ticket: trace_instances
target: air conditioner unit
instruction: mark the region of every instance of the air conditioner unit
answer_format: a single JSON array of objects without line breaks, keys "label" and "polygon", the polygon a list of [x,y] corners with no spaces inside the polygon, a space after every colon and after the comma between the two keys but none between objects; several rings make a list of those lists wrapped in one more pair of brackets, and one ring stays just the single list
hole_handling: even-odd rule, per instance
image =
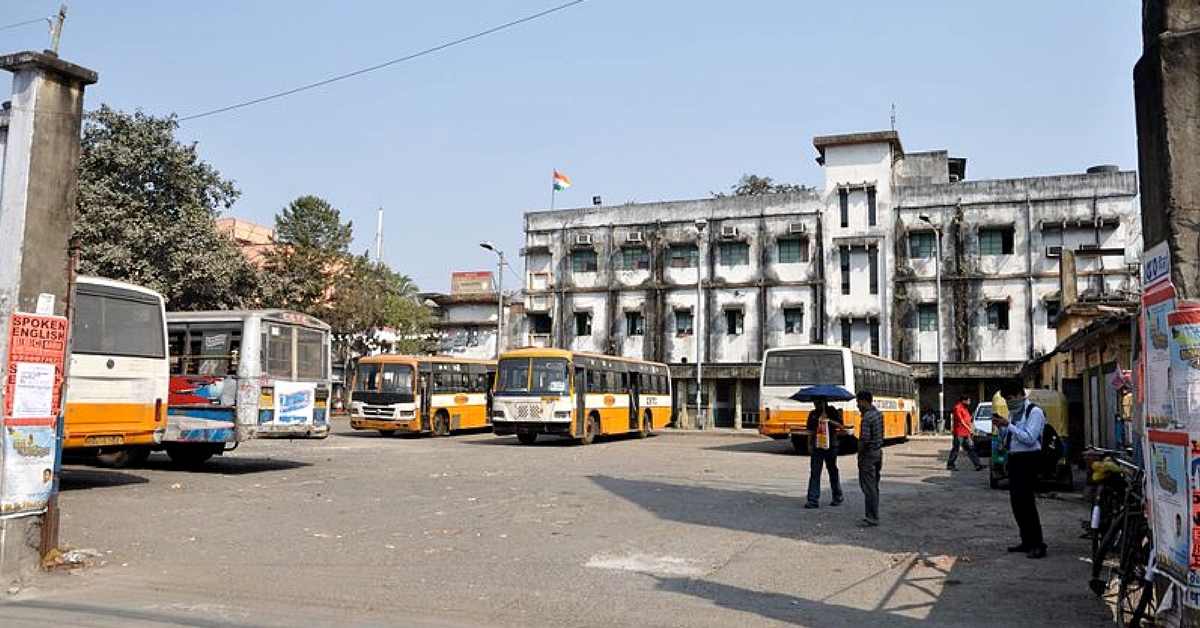
[{"label": "air conditioner unit", "polygon": [[788,230],[789,234],[805,234],[807,230],[807,225],[802,222],[793,222],[789,224]]},{"label": "air conditioner unit", "polygon": [[1061,257],[1062,247],[1060,244],[1055,246],[1047,246],[1046,249],[1046,253],[1045,253],[1047,257]]},{"label": "air conditioner unit", "polygon": [[738,229],[733,226],[722,226],[721,229],[720,236],[723,238],[736,238],[738,235]]},{"label": "air conditioner unit", "polygon": [[575,245],[592,245],[592,236],[589,234],[577,234],[575,237]]},{"label": "air conditioner unit", "polygon": [[643,234],[640,232],[629,232],[626,237],[626,241],[630,243],[639,243],[643,242]]}]

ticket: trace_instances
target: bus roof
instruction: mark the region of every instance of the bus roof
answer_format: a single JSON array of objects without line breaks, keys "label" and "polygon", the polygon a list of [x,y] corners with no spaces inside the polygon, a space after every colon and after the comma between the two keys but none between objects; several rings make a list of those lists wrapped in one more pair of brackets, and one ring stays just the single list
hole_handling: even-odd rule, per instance
[{"label": "bus roof", "polygon": [[506,351],[501,356],[501,358],[542,357],[559,357],[567,359],[584,358],[599,360],[611,360],[631,364],[643,364],[659,366],[666,368],[665,364],[653,361],[603,354],[576,351],[556,348],[530,347],[525,347]]},{"label": "bus roof", "polygon": [[496,364],[496,360],[469,358],[459,358],[451,356],[420,356],[396,354],[376,354],[359,358],[359,363],[451,363],[478,364],[492,367]]},{"label": "bus roof", "polygon": [[157,297],[161,300],[162,296],[158,291],[139,285],[107,278],[97,276],[83,275],[76,275],[76,285],[86,285],[101,286],[114,289],[124,290]]},{"label": "bus roof", "polygon": [[167,322],[215,322],[242,321],[253,318],[259,318],[314,327],[328,331],[331,327],[322,320],[303,313],[281,309],[260,309],[256,310],[244,310],[167,312]]}]

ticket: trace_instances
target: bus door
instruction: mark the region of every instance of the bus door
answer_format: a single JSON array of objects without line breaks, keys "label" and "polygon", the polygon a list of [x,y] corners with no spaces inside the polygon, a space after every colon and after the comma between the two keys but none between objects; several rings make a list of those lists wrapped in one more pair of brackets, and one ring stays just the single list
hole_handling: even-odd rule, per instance
[{"label": "bus door", "polygon": [[417,385],[419,404],[417,410],[421,419],[421,430],[424,432],[431,431],[431,400],[433,391],[434,379],[434,374],[428,370],[420,369]]},{"label": "bus door", "polygon": [[629,393],[629,431],[637,431],[639,428],[639,406],[641,386],[641,374],[637,372],[622,373],[623,377],[627,378],[627,384],[626,389]]},{"label": "bus door", "polygon": [[584,426],[587,419],[586,398],[588,390],[587,382],[588,378],[588,370],[576,366],[574,375],[575,377],[576,405],[574,431],[575,436],[582,437],[584,433]]}]

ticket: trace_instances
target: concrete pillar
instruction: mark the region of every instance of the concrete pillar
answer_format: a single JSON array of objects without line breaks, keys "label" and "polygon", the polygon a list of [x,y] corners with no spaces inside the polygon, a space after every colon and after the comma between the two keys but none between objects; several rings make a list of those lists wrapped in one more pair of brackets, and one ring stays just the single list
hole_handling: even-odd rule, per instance
[{"label": "concrete pillar", "polygon": [[734,421],[734,428],[738,430],[742,429],[743,399],[743,381],[740,379],[734,379],[735,396]]},{"label": "concrete pillar", "polygon": [[[84,88],[98,80],[94,71],[63,61],[52,53],[22,52],[0,56],[0,67],[14,74],[11,106],[2,143],[0,191],[0,364],[7,364],[9,358],[8,329],[11,314],[18,311],[35,312],[40,293],[55,295],[54,314],[63,316],[68,287],[68,244],[72,231],[79,157]],[[39,565],[39,538],[47,517],[43,515],[0,520],[0,574],[9,581]],[[0,385],[0,408],[3,404],[4,387]]]},{"label": "concrete pillar", "polygon": [[[1144,245],[1147,249],[1165,241],[1170,251],[1172,278],[1178,299],[1200,299],[1200,234],[1195,227],[1200,218],[1200,149],[1200,101],[1195,97],[1200,91],[1200,14],[1195,0],[1143,0],[1143,53],[1134,70],[1134,81],[1138,139],[1140,187]],[[1180,617],[1182,626],[1200,626],[1200,612],[1184,607]],[[1160,575],[1158,587],[1160,594],[1166,582]],[[1092,381],[1085,377],[1085,387]]]}]

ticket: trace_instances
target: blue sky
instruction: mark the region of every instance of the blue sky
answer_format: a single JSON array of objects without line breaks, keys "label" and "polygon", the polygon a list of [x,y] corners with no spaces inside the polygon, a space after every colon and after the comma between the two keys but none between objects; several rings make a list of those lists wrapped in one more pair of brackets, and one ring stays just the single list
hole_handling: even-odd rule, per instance
[{"label": "blue sky", "polygon": [[[266,224],[291,200],[308,193],[327,199],[355,224],[354,252],[373,250],[377,207],[385,208],[384,261],[429,291],[448,291],[451,271],[495,269],[495,255],[478,247],[479,240],[494,240],[521,275],[522,213],[550,208],[552,168],[568,173],[575,185],[557,196],[556,208],[585,207],[599,194],[607,204],[705,198],[752,172],[790,183],[823,184],[810,139],[816,135],[888,129],[891,105],[906,150],[946,149],[968,159],[968,179],[1072,173],[1103,162],[1136,168],[1132,68],[1140,53],[1140,3],[1083,0],[988,3],[763,0],[587,0],[542,18],[443,51],[299,94],[183,123],[178,138],[198,144],[202,157],[243,192],[229,214]],[[70,3],[59,55],[98,72],[101,80],[87,91],[86,105],[187,116],[268,95],[399,58],[563,4],[568,0],[461,0],[376,2],[76,0]],[[50,42],[43,24],[0,29],[0,53],[42,49]],[[59,1],[9,0],[0,4],[0,27],[55,14]]]}]

